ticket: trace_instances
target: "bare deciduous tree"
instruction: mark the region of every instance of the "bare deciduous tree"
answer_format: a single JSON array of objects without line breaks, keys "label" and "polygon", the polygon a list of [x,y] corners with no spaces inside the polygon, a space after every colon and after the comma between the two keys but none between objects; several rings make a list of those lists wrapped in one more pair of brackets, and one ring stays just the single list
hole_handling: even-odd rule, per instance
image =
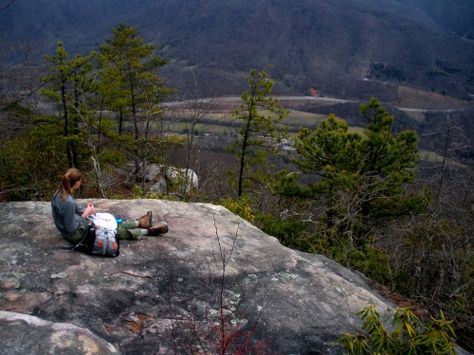
[{"label": "bare deciduous tree", "polygon": [[199,127],[203,120],[215,109],[218,101],[214,98],[207,98],[201,97],[199,85],[193,71],[193,86],[188,97],[182,97],[177,100],[177,105],[172,110],[175,120],[182,122],[184,126],[185,140],[184,146],[185,150],[184,172],[183,181],[179,193],[186,198],[189,198],[189,186],[192,185],[193,174],[199,167],[199,147],[196,143],[196,138],[199,132]]}]

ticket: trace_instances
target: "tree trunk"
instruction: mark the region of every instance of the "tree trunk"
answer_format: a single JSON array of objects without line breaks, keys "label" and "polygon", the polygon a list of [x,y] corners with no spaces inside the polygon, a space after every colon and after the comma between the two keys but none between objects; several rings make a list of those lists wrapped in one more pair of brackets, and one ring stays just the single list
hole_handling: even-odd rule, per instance
[{"label": "tree trunk", "polygon": [[129,73],[128,78],[129,76],[130,92],[131,103],[132,113],[132,117],[134,124],[134,136],[135,140],[138,140],[139,135],[138,126],[138,121],[136,109],[135,94],[134,88],[134,84],[130,68],[128,68]]},{"label": "tree trunk", "polygon": [[446,173],[447,167],[447,158],[448,152],[451,142],[451,137],[450,118],[448,113],[447,120],[447,133],[444,146],[443,153],[443,157],[441,170],[441,174],[436,194],[434,213],[436,218],[439,214],[440,208],[441,196],[443,189],[444,181]]},{"label": "tree trunk", "polygon": [[245,158],[248,141],[248,140],[250,133],[250,127],[251,123],[253,116],[252,118],[253,100],[250,107],[243,139],[242,146],[240,164],[239,176],[238,181],[238,195],[239,199],[242,195],[243,191],[243,177],[245,165]]},{"label": "tree trunk", "polygon": [[[75,82],[74,93],[74,107],[76,111],[73,117],[73,134],[77,136],[79,133],[79,125],[78,121],[79,107],[79,94],[76,83]],[[76,142],[71,142],[72,155],[74,166],[79,169],[78,159],[77,144]]]},{"label": "tree trunk", "polygon": [[61,79],[61,95],[63,108],[64,128],[64,136],[66,139],[66,151],[68,162],[69,167],[74,167],[73,155],[72,152],[71,147],[71,143],[68,138],[69,134],[68,125],[68,113],[66,100],[65,87],[65,83],[66,83],[65,79]]},{"label": "tree trunk", "polygon": [[119,111],[119,121],[118,134],[121,135],[122,135],[123,121],[123,108],[120,108]]},{"label": "tree trunk", "polygon": [[104,98],[102,96],[100,103],[99,111],[98,126],[97,138],[98,140],[97,148],[98,152],[100,152],[101,138],[102,121],[103,109],[104,102]]}]

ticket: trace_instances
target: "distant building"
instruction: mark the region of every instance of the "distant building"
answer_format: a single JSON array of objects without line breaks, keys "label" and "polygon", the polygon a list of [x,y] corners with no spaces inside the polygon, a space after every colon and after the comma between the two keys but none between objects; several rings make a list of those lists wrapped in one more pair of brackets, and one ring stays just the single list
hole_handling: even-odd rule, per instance
[{"label": "distant building", "polygon": [[313,97],[319,97],[320,95],[320,94],[316,87],[314,87],[314,86],[310,88],[310,95]]}]

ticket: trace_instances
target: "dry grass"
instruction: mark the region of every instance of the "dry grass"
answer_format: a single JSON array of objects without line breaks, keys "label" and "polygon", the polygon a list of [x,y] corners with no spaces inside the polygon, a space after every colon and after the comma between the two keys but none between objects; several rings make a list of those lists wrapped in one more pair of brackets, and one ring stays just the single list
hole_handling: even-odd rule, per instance
[{"label": "dry grass", "polygon": [[290,126],[295,127],[313,127],[318,125],[327,117],[326,115],[310,113],[301,111],[292,110],[284,121],[284,123]]},{"label": "dry grass", "polygon": [[[440,165],[443,161],[443,156],[437,153],[432,151],[420,150],[419,153],[419,160],[427,161],[429,162],[440,163]],[[447,164],[453,167],[465,168],[465,165],[453,159],[447,159]]]},{"label": "dry grass", "polygon": [[474,104],[437,93],[424,91],[404,86],[399,86],[399,100],[396,104],[401,107],[412,108],[417,108],[429,110],[437,110],[460,109],[468,108],[473,106]]}]

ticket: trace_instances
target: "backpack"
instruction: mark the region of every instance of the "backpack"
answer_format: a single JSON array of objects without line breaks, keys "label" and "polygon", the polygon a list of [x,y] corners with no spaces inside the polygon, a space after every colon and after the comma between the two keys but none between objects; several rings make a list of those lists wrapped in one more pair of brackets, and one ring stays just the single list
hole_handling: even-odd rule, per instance
[{"label": "backpack", "polygon": [[[117,233],[117,224],[110,223],[108,213],[100,213],[101,216],[96,216],[90,221],[87,233],[73,248],[73,250],[81,251],[93,255],[98,255],[116,257],[120,254],[120,244],[119,237]],[[105,224],[102,218],[105,218]]]}]

